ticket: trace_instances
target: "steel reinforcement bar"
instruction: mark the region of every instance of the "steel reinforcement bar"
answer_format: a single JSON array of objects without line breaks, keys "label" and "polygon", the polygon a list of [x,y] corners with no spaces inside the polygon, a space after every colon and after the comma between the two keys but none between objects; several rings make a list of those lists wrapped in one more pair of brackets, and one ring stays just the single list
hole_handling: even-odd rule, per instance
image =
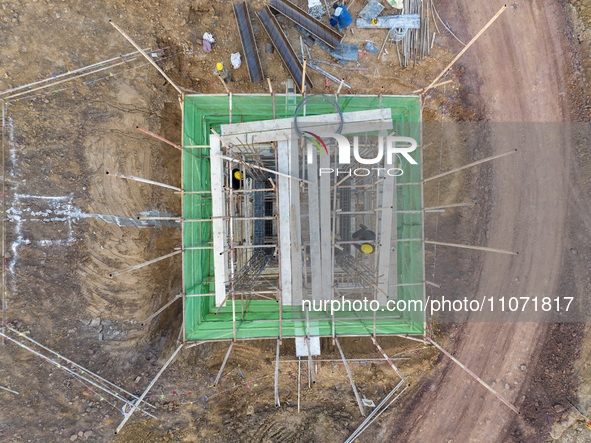
[{"label": "steel reinforcement bar", "polygon": [[[258,13],[259,19],[264,28],[298,88],[301,89],[303,73],[303,69],[294,51],[268,6]],[[313,84],[307,75],[306,77],[306,89],[307,91],[313,88]]]},{"label": "steel reinforcement bar", "polygon": [[251,82],[256,83],[261,82],[264,78],[257,47],[253,32],[248,9],[246,2],[233,4],[234,13],[241,41],[246,62]]},{"label": "steel reinforcement bar", "polygon": [[341,35],[329,26],[314,18],[294,4],[286,0],[271,0],[269,6],[285,16],[290,20],[304,28],[328,45],[333,49],[335,49],[342,39]]}]

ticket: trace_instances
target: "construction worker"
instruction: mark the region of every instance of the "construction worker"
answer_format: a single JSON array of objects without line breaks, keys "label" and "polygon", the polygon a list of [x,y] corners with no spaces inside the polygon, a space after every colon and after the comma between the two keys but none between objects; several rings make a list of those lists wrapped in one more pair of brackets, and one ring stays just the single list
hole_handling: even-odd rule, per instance
[{"label": "construction worker", "polygon": [[237,168],[236,168],[232,170],[232,189],[237,190],[241,188],[243,184],[243,173]]},{"label": "construction worker", "polygon": [[[360,226],[361,229],[355,232],[352,236],[353,240],[358,241],[375,241],[376,237],[375,233],[367,228],[368,227],[362,224]],[[357,249],[366,254],[372,254],[375,250],[374,245],[369,243],[365,243],[361,244],[355,243],[354,245]]]},{"label": "construction worker", "polygon": [[350,26],[353,22],[353,18],[344,5],[339,5],[337,1],[333,5],[334,11],[330,18],[329,22],[331,26],[335,27],[340,32]]},{"label": "construction worker", "polygon": [[234,81],[231,75],[222,62],[218,62],[216,65],[216,69],[214,72],[214,74],[220,77],[224,80],[228,80],[232,82],[234,82]]}]

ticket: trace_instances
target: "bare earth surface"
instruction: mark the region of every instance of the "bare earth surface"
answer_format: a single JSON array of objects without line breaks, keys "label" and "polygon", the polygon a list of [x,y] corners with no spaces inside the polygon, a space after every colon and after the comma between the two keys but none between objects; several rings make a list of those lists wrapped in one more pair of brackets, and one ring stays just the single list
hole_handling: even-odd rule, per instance
[{"label": "bare earth surface", "polygon": [[[181,116],[174,91],[152,68],[144,66],[94,84],[10,104],[5,132],[6,205],[10,215],[6,228],[8,324],[138,395],[142,392],[173,351],[181,322],[180,306],[174,305],[144,327],[141,322],[180,290],[180,257],[110,279],[108,273],[169,253],[180,243],[178,228],[121,226],[95,218],[96,213],[131,218],[146,210],[175,214],[181,209],[177,197],[166,190],[106,176],[108,169],[179,186],[179,152],[136,131],[137,124],[179,143]],[[572,137],[566,128],[492,126],[481,145],[468,128],[447,127],[439,166],[440,121],[541,122],[588,120],[588,88],[591,3],[587,0],[572,3],[516,1],[465,55],[448,77],[454,83],[436,90],[424,104],[425,133],[435,144],[425,152],[426,176],[517,147],[519,152],[486,166],[451,176],[426,188],[426,205],[476,201],[476,207],[455,209],[427,222],[428,238],[520,251],[520,256],[438,249],[434,280],[442,284],[441,292],[480,298],[501,295],[534,297],[576,295],[579,309],[589,298],[591,160],[588,151],[589,139]],[[122,419],[120,402],[88,390],[71,376],[12,344],[0,348],[0,385],[20,391],[19,396],[0,390],[0,441],[344,441],[362,420],[343,369],[328,363],[320,364],[316,385],[309,389],[303,376],[302,412],[297,414],[297,364],[285,364],[280,377],[282,408],[273,407],[273,342],[237,343],[226,367],[229,374],[217,389],[210,386],[226,353],[225,345],[207,345],[183,351],[152,390],[158,421],[135,414],[118,437],[113,432]],[[523,412],[519,417],[443,356],[397,338],[381,343],[390,354],[400,353],[398,363],[413,385],[400,402],[360,437],[364,441],[442,442],[545,441],[555,423],[574,424],[568,401],[591,408],[590,340],[583,341],[583,326],[525,322],[504,324],[502,315],[489,322],[435,325],[436,339]],[[229,1],[168,2],[119,0],[93,2],[18,0],[0,3],[0,90],[25,84],[133,50],[107,22],[111,17],[143,47],[167,48],[161,67],[181,86],[205,93],[225,93],[212,71],[218,59],[229,63],[229,54],[241,50]],[[426,86],[462,47],[445,32],[435,39],[432,55],[416,66],[401,70],[393,46],[380,61],[368,55],[360,59],[362,71],[338,71],[358,94],[402,94]],[[440,15],[466,43],[503,3],[441,0],[435,2]],[[364,397],[379,401],[394,386],[395,376],[387,365],[360,362],[351,367],[358,387]],[[288,76],[277,55],[261,52],[262,67],[280,92]],[[380,358],[368,340],[354,339],[342,341],[347,357]],[[266,84],[250,84],[244,63],[234,74],[233,92],[266,93]],[[384,35],[355,29],[347,43],[382,42]],[[199,40],[206,30],[217,38],[211,54],[201,52]],[[253,25],[261,49],[268,40],[255,18]],[[569,431],[570,441],[585,441],[585,427]],[[322,356],[337,357],[337,350],[326,341]],[[282,359],[294,356],[293,343],[282,346]],[[323,77],[313,72],[316,93],[322,93]],[[248,3],[252,12],[267,2],[257,0]],[[436,256],[427,250],[427,268],[431,269]],[[284,23],[296,48],[296,30]],[[317,47],[311,49],[313,57],[328,58]],[[357,0],[352,9],[356,14],[365,3]],[[33,220],[32,213],[49,214]],[[26,196],[45,196],[41,202]]]}]

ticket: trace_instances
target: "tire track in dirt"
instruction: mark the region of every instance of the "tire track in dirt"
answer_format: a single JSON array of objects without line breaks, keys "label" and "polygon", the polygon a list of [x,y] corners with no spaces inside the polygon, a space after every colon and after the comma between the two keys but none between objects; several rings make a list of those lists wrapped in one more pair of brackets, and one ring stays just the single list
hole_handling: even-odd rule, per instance
[{"label": "tire track in dirt", "polygon": [[[495,163],[492,189],[495,205],[490,217],[491,225],[488,235],[488,245],[520,251],[522,255],[515,257],[487,254],[484,258],[477,299],[504,294],[515,296],[543,297],[556,295],[565,234],[566,204],[570,159],[570,147],[558,131],[537,132],[530,126],[527,139],[519,144],[519,154]],[[568,118],[563,98],[566,94],[562,59],[564,14],[557,2],[540,3],[515,2],[461,61],[474,88],[479,90],[478,109],[484,109],[485,120],[500,122],[546,122],[561,121]],[[446,373],[432,394],[426,396],[413,410],[414,420],[409,421],[403,433],[406,441],[503,441],[515,414],[452,363],[443,358],[441,371]],[[521,403],[520,388],[534,368],[549,325],[541,323],[487,323],[474,322],[466,324],[455,344],[454,355],[517,406]],[[476,2],[460,1],[443,8],[453,27],[461,31],[460,37],[473,36],[501,6],[500,2]],[[504,152],[514,145],[520,130],[503,127],[490,134],[494,154]],[[520,370],[525,363],[528,371]]]}]

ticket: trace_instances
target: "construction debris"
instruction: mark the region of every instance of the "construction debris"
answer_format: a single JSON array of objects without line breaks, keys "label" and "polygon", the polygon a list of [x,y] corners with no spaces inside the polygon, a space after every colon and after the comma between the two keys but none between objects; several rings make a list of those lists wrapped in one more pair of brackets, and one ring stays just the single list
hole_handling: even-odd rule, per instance
[{"label": "construction debris", "polygon": [[211,52],[213,43],[215,42],[215,40],[212,34],[208,32],[204,33],[202,41],[203,41],[203,51],[206,53]]},{"label": "construction debris", "polygon": [[[319,73],[323,75],[327,78],[332,81],[338,85],[341,83],[341,80],[327,72],[318,67],[317,65],[312,63],[308,63],[307,66]],[[351,89],[351,86],[345,83],[343,83],[343,87],[348,88],[346,89]]]},{"label": "construction debris", "polygon": [[385,8],[379,2],[375,0],[371,0],[360,12],[357,16],[360,18],[370,22],[378,16]]},{"label": "construction debris", "polygon": [[235,53],[232,53],[231,56],[231,62],[233,69],[238,69],[241,65],[241,56],[239,52]]},{"label": "construction debris", "polygon": [[[323,41],[316,41],[317,46],[322,49],[334,58],[344,63],[345,64],[349,61],[357,62],[358,58],[358,53],[359,47],[356,45],[345,44],[341,43],[337,45],[334,49],[325,44]],[[295,28],[303,35],[308,36],[312,35],[308,31],[301,27],[295,24]]]},{"label": "construction debris", "polygon": [[231,56],[231,62],[233,69],[238,69],[241,65],[241,57],[239,52],[235,53],[232,53]]},{"label": "construction debris", "polygon": [[321,3],[320,0],[308,0],[308,14],[309,14],[316,19],[319,20],[324,16],[327,12],[324,7]]},{"label": "construction debris", "polygon": [[308,36],[304,38],[304,42],[308,47],[312,47],[315,43],[315,41],[312,37]]},{"label": "construction debris", "polygon": [[374,55],[379,51],[378,47],[376,46],[371,42],[367,42],[365,46],[365,49],[370,53]]}]

